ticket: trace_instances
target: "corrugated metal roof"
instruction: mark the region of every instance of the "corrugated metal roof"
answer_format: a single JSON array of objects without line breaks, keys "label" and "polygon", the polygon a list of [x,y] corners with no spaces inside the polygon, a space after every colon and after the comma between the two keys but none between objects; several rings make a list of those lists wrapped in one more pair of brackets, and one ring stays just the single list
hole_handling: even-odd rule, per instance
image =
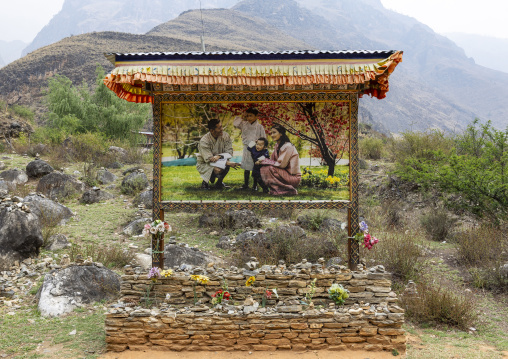
[{"label": "corrugated metal roof", "polygon": [[356,59],[387,58],[396,52],[396,50],[293,50],[287,50],[285,51],[230,51],[208,52],[197,52],[193,51],[187,52],[159,52],[137,53],[106,53],[104,54],[109,61],[114,64],[118,61],[130,61],[143,60],[147,61],[154,60],[221,60],[231,59],[240,60],[277,60],[324,59]]}]

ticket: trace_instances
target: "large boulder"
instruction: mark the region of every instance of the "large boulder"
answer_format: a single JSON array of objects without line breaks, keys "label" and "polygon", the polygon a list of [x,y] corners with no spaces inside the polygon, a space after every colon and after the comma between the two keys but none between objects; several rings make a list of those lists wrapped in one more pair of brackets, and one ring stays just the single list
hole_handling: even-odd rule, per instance
[{"label": "large boulder", "polygon": [[336,219],[329,218],[325,219],[324,219],[319,227],[319,231],[325,233],[337,233],[342,231],[342,222]]},{"label": "large boulder", "polygon": [[135,220],[130,223],[123,229],[123,233],[130,236],[136,235],[140,235],[141,234],[145,224],[152,222],[152,218],[142,218]]},{"label": "large boulder", "polygon": [[69,175],[58,172],[55,171],[42,177],[39,181],[37,188],[37,192],[43,193],[43,194],[52,199],[59,198],[64,198],[74,194],[84,192],[85,188],[85,184],[82,182]]},{"label": "large boulder", "polygon": [[98,169],[97,175],[96,177],[98,182],[102,184],[108,184],[114,182],[117,178],[118,177],[106,169],[100,169],[99,171]]},{"label": "large boulder", "polygon": [[54,171],[53,167],[43,160],[37,159],[27,164],[26,169],[26,173],[29,178],[39,178],[44,176]]},{"label": "large boulder", "polygon": [[66,268],[54,270],[45,275],[40,291],[38,307],[42,316],[59,316],[63,314],[71,312],[77,307],[83,304],[87,304],[103,300],[111,300],[118,296],[120,291],[120,276],[114,272],[102,266],[91,264],[89,265],[74,265]]},{"label": "large boulder", "polygon": [[71,247],[71,243],[68,241],[67,237],[63,234],[56,234],[51,236],[48,240],[49,245],[44,248],[50,251],[55,251],[67,248],[67,247]]},{"label": "large boulder", "polygon": [[144,189],[148,186],[148,180],[146,174],[143,172],[136,171],[129,174],[123,179],[121,186],[121,190],[123,193],[130,194],[136,193]]},{"label": "large boulder", "polygon": [[114,146],[110,146],[108,150],[117,160],[119,160],[123,162],[128,158],[128,151],[120,147]]},{"label": "large boulder", "polygon": [[217,263],[222,262],[220,259],[209,254],[202,252],[196,248],[182,246],[178,245],[170,244],[165,246],[164,251],[164,263],[165,267],[170,268],[179,267],[183,265],[191,266],[196,267],[206,267],[208,263]]},{"label": "large boulder", "polygon": [[14,191],[16,189],[16,185],[13,183],[8,181],[2,180],[0,180],[0,190],[7,192],[7,193],[10,192]]},{"label": "large boulder", "polygon": [[153,205],[153,191],[151,188],[150,190],[144,191],[140,193],[135,197],[133,201],[133,205],[136,206],[142,205],[147,209],[152,209]]},{"label": "large boulder", "polygon": [[109,193],[105,191],[103,191],[98,188],[94,187],[83,194],[80,201],[85,204],[90,204],[97,203],[108,200],[114,198],[114,195]]},{"label": "large boulder", "polygon": [[16,168],[16,169],[7,170],[0,173],[0,178],[15,185],[20,184],[26,183],[28,181],[28,177],[26,173],[25,172],[21,170]]},{"label": "large boulder", "polygon": [[38,216],[42,224],[50,224],[47,222],[53,222],[54,225],[61,224],[59,225],[65,224],[67,220],[71,218],[73,215],[72,211],[67,207],[50,199],[44,197],[40,195],[28,195],[22,201],[30,208],[31,212]]},{"label": "large boulder", "polygon": [[21,210],[17,203],[3,200],[0,206],[0,270],[7,270],[13,265],[15,261],[21,261],[25,259],[38,256],[40,248],[43,244],[43,240],[40,223],[38,217],[33,213]]}]

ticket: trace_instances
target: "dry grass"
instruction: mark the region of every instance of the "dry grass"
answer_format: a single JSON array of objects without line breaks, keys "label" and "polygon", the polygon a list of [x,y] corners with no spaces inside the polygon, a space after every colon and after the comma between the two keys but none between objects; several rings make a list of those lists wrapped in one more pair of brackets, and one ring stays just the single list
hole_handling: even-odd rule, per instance
[{"label": "dry grass", "polygon": [[478,314],[476,301],[472,295],[462,294],[454,288],[448,286],[441,283],[435,282],[428,280],[422,279],[417,285],[417,293],[412,295],[406,294],[399,297],[400,302],[405,309],[407,317],[412,321],[418,323],[445,325],[458,328],[462,330],[467,330],[476,321]]}]

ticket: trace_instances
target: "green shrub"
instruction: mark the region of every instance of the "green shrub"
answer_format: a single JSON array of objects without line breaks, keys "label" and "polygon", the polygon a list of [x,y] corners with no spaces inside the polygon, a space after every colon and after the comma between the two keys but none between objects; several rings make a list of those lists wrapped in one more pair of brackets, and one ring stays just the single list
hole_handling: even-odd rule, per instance
[{"label": "green shrub", "polygon": [[391,231],[375,235],[381,240],[370,251],[366,249],[361,249],[361,257],[365,257],[367,260],[371,260],[376,264],[380,264],[384,265],[388,272],[391,272],[395,278],[402,282],[406,282],[409,280],[416,280],[424,265],[424,257],[423,259],[424,250],[423,241],[415,235],[401,233],[397,231]]},{"label": "green shrub", "polygon": [[449,287],[441,283],[435,283],[427,280],[424,280],[417,284],[417,294],[404,294],[398,297],[402,306],[406,311],[406,317],[414,322],[424,324],[441,324],[466,330],[473,325],[478,316],[476,303],[472,295],[462,294],[454,288]]},{"label": "green shrub", "polygon": [[445,241],[453,229],[454,224],[456,223],[456,219],[452,218],[447,210],[443,208],[436,209],[432,209],[430,210],[420,218],[420,223],[423,229],[429,239],[435,241]]},{"label": "green shrub", "polygon": [[431,142],[426,142],[427,146],[417,151],[401,151],[397,158],[396,173],[401,179],[421,184],[424,189],[435,188],[445,193],[456,195],[455,200],[449,204],[481,216],[487,216],[490,220],[498,221],[508,216],[508,179],[506,172],[508,165],[508,158],[506,154],[508,146],[508,129],[504,131],[495,130],[489,123],[482,125],[476,119],[463,134],[450,139],[442,139],[443,144],[450,142],[456,146],[451,152],[443,145],[430,146]]},{"label": "green shrub", "polygon": [[373,137],[365,137],[359,140],[359,144],[360,154],[361,158],[366,159],[377,160],[382,158],[384,146],[384,142],[382,139]]},{"label": "green shrub", "polygon": [[424,132],[403,132],[400,138],[390,139],[388,147],[389,153],[389,157],[394,161],[401,164],[405,163],[406,160],[411,158],[431,160],[435,158],[435,152],[440,151],[446,155],[447,154],[451,153],[454,143],[453,138],[438,130],[432,130]]},{"label": "green shrub", "polygon": [[483,226],[467,229],[456,234],[457,247],[459,259],[466,265],[473,279],[473,283],[476,287],[504,291],[508,291],[508,274],[503,272],[502,266],[508,262],[508,242],[504,231],[496,227],[484,225]]},{"label": "green shrub", "polygon": [[13,105],[9,107],[9,112],[10,112],[30,122],[34,120],[35,115],[33,111],[31,109],[24,106],[17,105]]}]

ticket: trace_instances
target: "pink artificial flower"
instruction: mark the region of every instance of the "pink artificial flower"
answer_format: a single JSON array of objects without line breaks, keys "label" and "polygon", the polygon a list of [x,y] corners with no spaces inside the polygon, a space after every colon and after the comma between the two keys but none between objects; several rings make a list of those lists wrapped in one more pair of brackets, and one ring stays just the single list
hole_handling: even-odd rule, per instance
[{"label": "pink artificial flower", "polygon": [[166,231],[170,231],[172,230],[170,225],[166,222],[164,222],[164,228]]},{"label": "pink artificial flower", "polygon": [[145,224],[144,227],[144,229],[149,230],[150,230],[151,226],[150,224]]}]

